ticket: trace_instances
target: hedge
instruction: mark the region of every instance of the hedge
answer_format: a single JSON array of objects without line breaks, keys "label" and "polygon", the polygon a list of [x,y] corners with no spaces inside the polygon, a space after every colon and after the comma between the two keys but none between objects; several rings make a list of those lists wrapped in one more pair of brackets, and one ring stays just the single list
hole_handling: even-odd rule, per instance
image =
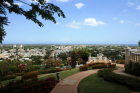
[{"label": "hedge", "polygon": [[51,77],[44,80],[41,80],[37,81],[39,80],[32,81],[34,80],[26,81],[22,80],[14,82],[8,82],[10,83],[5,86],[6,87],[1,87],[0,89],[0,93],[50,93],[50,92],[54,87],[56,84],[56,78],[55,77]]},{"label": "hedge", "polygon": [[99,70],[98,73],[98,75],[104,79],[104,80],[112,82],[119,83],[128,87],[129,88],[133,89],[135,91],[140,91],[140,79],[136,78],[123,75],[114,73],[115,72],[111,72],[115,69],[102,69],[104,70]]},{"label": "hedge", "polygon": [[7,75],[5,76],[0,78],[1,82],[2,81],[10,79],[15,79],[17,75]]}]

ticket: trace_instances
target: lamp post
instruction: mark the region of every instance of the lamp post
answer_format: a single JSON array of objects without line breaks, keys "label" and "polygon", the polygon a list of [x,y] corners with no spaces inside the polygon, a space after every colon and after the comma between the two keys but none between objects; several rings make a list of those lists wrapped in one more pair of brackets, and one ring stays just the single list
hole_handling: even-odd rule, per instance
[{"label": "lamp post", "polygon": [[60,73],[58,72],[56,72],[57,79],[59,82],[60,78]]}]

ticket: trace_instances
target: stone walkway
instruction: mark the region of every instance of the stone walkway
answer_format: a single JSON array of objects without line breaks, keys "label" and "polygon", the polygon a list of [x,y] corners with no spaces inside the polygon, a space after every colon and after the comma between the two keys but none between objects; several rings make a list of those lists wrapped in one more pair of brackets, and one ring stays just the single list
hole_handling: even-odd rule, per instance
[{"label": "stone walkway", "polygon": [[123,64],[116,64],[116,66],[122,67],[117,70],[112,71],[115,73],[124,75],[132,77],[139,78],[140,80],[140,77],[126,73],[125,74],[125,69]]},{"label": "stone walkway", "polygon": [[78,93],[77,90],[78,85],[81,80],[86,77],[92,74],[97,73],[99,69],[95,69],[97,70],[91,70],[80,72],[71,76],[68,77],[62,80],[55,86],[51,92],[52,93]]}]

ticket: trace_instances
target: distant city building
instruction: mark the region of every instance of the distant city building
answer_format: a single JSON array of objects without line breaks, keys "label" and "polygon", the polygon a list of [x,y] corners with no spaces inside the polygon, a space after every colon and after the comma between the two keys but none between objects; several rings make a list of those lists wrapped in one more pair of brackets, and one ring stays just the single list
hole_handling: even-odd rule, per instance
[{"label": "distant city building", "polygon": [[22,49],[23,47],[22,43],[20,46],[19,44],[19,48]]},{"label": "distant city building", "polygon": [[14,43],[13,48],[16,48],[16,45]]}]

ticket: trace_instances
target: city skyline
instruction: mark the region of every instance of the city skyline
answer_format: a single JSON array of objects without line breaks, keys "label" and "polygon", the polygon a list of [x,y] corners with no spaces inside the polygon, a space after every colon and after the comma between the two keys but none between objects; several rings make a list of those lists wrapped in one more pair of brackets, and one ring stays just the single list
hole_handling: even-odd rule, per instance
[{"label": "city skyline", "polygon": [[[136,44],[140,40],[139,36],[140,32],[139,33],[140,25],[139,17],[140,15],[140,1],[136,0],[111,0],[113,1],[107,0],[102,1],[100,0],[97,1],[93,0],[89,0],[88,2],[84,0],[47,0],[48,2],[58,6],[64,13],[66,17],[66,18],[59,17],[55,14],[54,16],[57,22],[57,25],[52,22],[47,20],[43,20],[40,16],[36,17],[44,24],[44,27],[40,27],[32,21],[31,20],[27,20],[24,16],[18,15],[14,13],[9,14],[7,10],[6,9],[8,19],[10,23],[9,26],[4,26],[5,30],[7,34],[4,39],[3,44],[107,44]],[[29,6],[20,2],[16,2],[20,7],[26,10],[32,9]],[[25,2],[29,4],[34,1],[30,0],[22,0]]]}]

